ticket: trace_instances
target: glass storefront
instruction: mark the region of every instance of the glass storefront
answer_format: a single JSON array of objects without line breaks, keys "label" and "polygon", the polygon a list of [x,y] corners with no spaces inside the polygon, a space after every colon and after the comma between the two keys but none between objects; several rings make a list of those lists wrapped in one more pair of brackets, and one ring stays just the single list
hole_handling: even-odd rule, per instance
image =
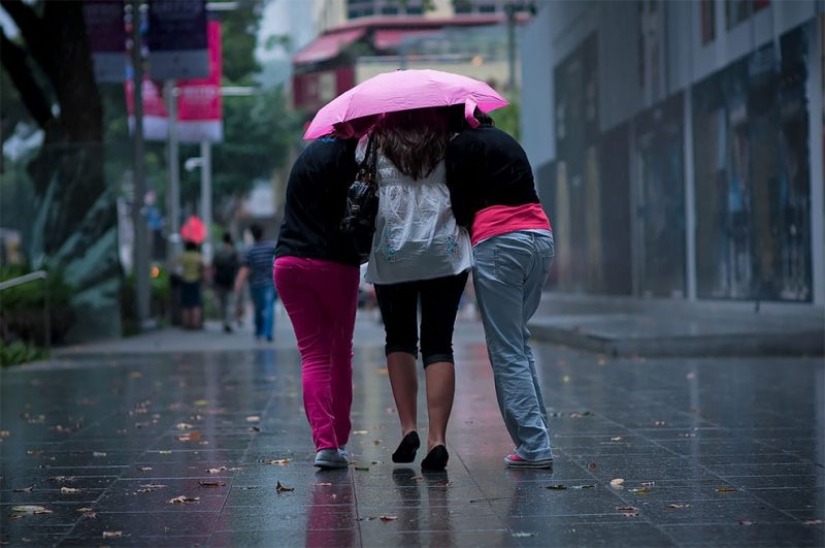
[{"label": "glass storefront", "polygon": [[555,69],[555,110],[557,149],[554,232],[557,247],[555,274],[557,287],[561,290],[603,292],[604,278],[602,242],[600,176],[598,147],[599,131],[598,123],[597,62],[596,35],[587,39],[580,47]]},{"label": "glass storefront", "polygon": [[635,194],[638,198],[637,214],[640,227],[639,264],[638,278],[640,294],[646,296],[669,297],[683,297],[686,293],[685,216],[682,108],[683,100],[681,93],[667,100],[660,106],[640,116],[637,121],[637,141],[639,174]]},{"label": "glass storefront", "polygon": [[764,46],[696,85],[693,96],[694,163],[696,182],[696,212],[697,294],[699,298],[714,298],[805,301],[811,300],[810,186],[806,88],[808,35],[804,26],[782,36],[778,43]]}]

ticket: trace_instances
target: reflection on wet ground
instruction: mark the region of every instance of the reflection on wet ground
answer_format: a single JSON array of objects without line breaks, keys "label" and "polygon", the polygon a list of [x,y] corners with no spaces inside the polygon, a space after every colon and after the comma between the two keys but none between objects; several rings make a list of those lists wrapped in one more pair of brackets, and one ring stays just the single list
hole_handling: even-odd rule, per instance
[{"label": "reflection on wet ground", "polygon": [[[0,543],[39,546],[555,546],[823,546],[825,542],[825,383],[822,359],[617,359],[541,344],[537,348],[545,397],[550,411],[556,455],[554,471],[506,470],[501,459],[512,449],[496,407],[486,350],[480,336],[458,342],[457,400],[449,432],[450,465],[444,474],[421,473],[419,457],[413,465],[392,465],[390,457],[400,436],[380,345],[370,343],[356,347],[353,434],[348,448],[356,461],[348,470],[319,472],[312,467],[313,449],[301,402],[298,352],[287,348],[160,355],[74,356],[53,367],[18,368],[2,372],[0,398]],[[422,400],[421,430],[427,426]]]}]

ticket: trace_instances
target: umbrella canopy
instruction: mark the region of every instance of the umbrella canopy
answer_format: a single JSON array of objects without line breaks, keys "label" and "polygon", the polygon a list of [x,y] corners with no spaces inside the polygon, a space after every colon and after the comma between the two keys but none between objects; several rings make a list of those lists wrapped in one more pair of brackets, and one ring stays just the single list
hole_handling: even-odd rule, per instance
[{"label": "umbrella canopy", "polygon": [[458,74],[428,69],[416,70],[401,70],[380,74],[363,82],[342,94],[320,109],[305,132],[304,139],[313,139],[332,132],[335,124],[367,116],[397,111],[464,104],[466,117],[473,122],[472,113],[477,106],[484,113],[509,105],[508,101],[486,83]]},{"label": "umbrella canopy", "polygon": [[181,237],[184,241],[190,241],[199,244],[203,243],[206,238],[206,227],[202,220],[196,216],[193,215],[185,222],[180,231]]}]

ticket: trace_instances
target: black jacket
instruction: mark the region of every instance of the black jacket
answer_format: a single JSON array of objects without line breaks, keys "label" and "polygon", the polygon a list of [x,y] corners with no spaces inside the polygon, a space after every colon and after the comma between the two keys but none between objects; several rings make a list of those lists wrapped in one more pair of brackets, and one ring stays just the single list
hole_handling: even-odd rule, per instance
[{"label": "black jacket", "polygon": [[517,206],[539,202],[529,161],[521,145],[509,134],[492,126],[482,126],[475,129],[466,129],[451,141],[446,151],[446,176],[455,218],[460,225],[470,228],[478,211],[494,205]]},{"label": "black jacket", "polygon": [[313,141],[297,158],[290,173],[287,185],[284,218],[281,226],[276,248],[275,257],[289,256],[324,260],[354,266],[360,266],[360,260],[349,237],[341,233],[340,225],[346,206],[347,189],[354,180],[357,168],[355,157],[356,141],[324,138]]}]

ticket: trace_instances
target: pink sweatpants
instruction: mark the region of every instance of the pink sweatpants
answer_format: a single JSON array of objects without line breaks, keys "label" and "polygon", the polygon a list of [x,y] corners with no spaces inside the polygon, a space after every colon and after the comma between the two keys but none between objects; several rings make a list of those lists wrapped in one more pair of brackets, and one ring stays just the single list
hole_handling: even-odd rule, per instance
[{"label": "pink sweatpants", "polygon": [[359,268],[321,260],[292,257],[280,257],[275,260],[273,276],[278,294],[291,320],[302,360],[302,378],[304,407],[311,428],[316,450],[341,447],[347,444],[351,429],[350,413],[352,402],[352,343],[358,298]]}]

